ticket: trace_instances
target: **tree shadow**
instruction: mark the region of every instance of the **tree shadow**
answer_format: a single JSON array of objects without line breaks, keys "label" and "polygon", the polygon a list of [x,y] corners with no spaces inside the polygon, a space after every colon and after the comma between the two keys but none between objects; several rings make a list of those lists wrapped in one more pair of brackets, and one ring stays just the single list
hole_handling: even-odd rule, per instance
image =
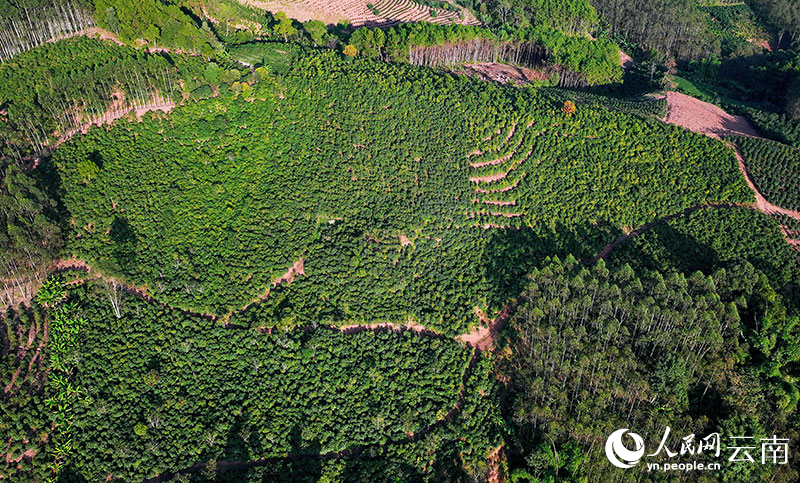
[{"label": "tree shadow", "polygon": [[109,231],[109,237],[112,243],[111,253],[118,266],[122,269],[133,266],[137,258],[135,253],[137,242],[137,238],[134,230],[127,218],[123,216],[116,215],[111,224]]},{"label": "tree shadow", "polygon": [[[246,444],[240,430],[245,427],[246,419],[239,419],[231,428],[225,450],[225,463],[220,463],[215,481],[220,482],[243,483],[249,483],[257,481],[268,482],[305,483],[316,483],[322,475],[322,466],[321,443],[316,439],[305,441],[302,436],[301,423],[295,424],[289,434],[290,446],[287,457],[269,458],[247,462],[251,454],[263,454],[264,450],[259,439]],[[193,479],[193,481],[210,481],[199,479]]]},{"label": "tree shadow", "polygon": [[522,292],[527,284],[527,275],[535,268],[541,267],[549,257],[563,258],[571,255],[578,259],[589,260],[596,256],[604,247],[622,234],[620,229],[608,222],[601,221],[596,223],[587,223],[579,225],[569,225],[558,223],[550,228],[497,229],[491,234],[484,255],[484,264],[486,277],[493,288],[488,300],[490,307],[499,307]]}]

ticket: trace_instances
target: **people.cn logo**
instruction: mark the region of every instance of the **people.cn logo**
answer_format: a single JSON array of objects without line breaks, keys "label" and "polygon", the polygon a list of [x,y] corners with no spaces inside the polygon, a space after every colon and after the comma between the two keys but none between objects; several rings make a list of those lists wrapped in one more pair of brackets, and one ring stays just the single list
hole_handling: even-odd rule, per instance
[{"label": "people.cn logo", "polygon": [[[625,469],[634,467],[643,456],[645,451],[644,444],[642,437],[635,433],[631,432],[626,428],[615,431],[611,434],[606,441],[605,450],[608,460],[616,467]],[[635,445],[634,450],[629,450],[622,441],[623,437],[627,432]]]}]

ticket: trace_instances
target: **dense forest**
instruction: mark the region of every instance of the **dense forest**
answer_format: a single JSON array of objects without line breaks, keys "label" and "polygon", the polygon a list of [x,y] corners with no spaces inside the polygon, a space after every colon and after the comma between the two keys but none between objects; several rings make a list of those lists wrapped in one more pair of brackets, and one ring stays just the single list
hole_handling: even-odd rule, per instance
[{"label": "dense forest", "polygon": [[[797,481],[800,469],[797,455],[800,348],[800,222],[789,210],[800,210],[800,65],[796,0],[750,0],[743,2],[552,0],[456,0],[478,18],[479,26],[407,23],[360,27],[293,18],[236,0],[0,0],[0,426],[0,480],[42,482],[165,481],[431,481],[540,483],[562,481]],[[648,450],[657,448],[667,426],[674,431],[663,443],[678,452],[688,435],[722,434],[721,455],[691,454],[698,462],[722,464],[716,473],[649,472],[644,462],[626,471],[611,466],[603,448],[610,433],[623,427],[641,435]],[[713,138],[665,123],[674,108],[663,89],[685,92],[749,119],[758,135]],[[788,438],[792,442],[786,464],[730,463],[731,436]],[[467,66],[536,71],[538,82],[489,81],[464,75]],[[783,210],[762,209],[744,174],[767,200]],[[456,5],[425,0],[421,5],[458,11]],[[648,461],[676,462],[663,454]]]},{"label": "dense forest", "polygon": [[[624,478],[619,469],[608,466],[601,448],[607,434],[617,428],[633,427],[648,437],[647,448],[658,446],[665,426],[680,428],[681,433],[706,434],[714,430],[763,436],[779,432],[796,435],[795,415],[800,394],[790,374],[798,359],[797,340],[800,321],[796,309],[787,311],[784,300],[758,271],[745,262],[706,275],[698,271],[690,275],[657,273],[641,278],[628,264],[612,272],[601,262],[587,269],[569,258],[533,271],[511,323],[515,326],[508,336],[509,355],[499,361],[500,372],[511,382],[509,386],[514,442],[529,468],[518,473],[543,480],[556,477],[562,464],[569,481],[609,481]],[[798,477],[796,469],[774,465],[738,465],[727,463],[716,476],[722,481],[754,481],[766,477],[790,482]],[[552,465],[553,451],[561,453],[565,461]],[[714,453],[699,455],[702,461],[712,461]]]},{"label": "dense forest", "polygon": [[[189,104],[167,119],[123,124],[109,130],[92,130],[78,142],[59,147],[53,158],[66,192],[63,201],[72,218],[67,253],[146,287],[174,305],[222,316],[264,293],[296,262],[303,259],[309,277],[281,290],[306,292],[286,300],[285,318],[374,321],[409,316],[441,331],[460,332],[470,325],[472,307],[490,305],[494,311],[505,301],[494,293],[492,275],[483,266],[494,235],[475,229],[476,225],[516,226],[535,238],[565,227],[575,231],[590,223],[633,227],[701,203],[751,201],[729,148],[705,138],[619,112],[584,107],[569,119],[559,110],[564,101],[554,96],[489,88],[474,80],[360,59],[351,62],[326,54],[299,58],[290,74],[254,84],[255,104],[231,91],[212,104]],[[284,195],[289,188],[306,193],[301,197]],[[402,144],[388,133],[405,133]],[[660,140],[633,144],[624,139]],[[441,319],[449,307],[451,320]],[[661,181],[672,179],[669,190]],[[126,148],[135,140],[138,150]]]}]

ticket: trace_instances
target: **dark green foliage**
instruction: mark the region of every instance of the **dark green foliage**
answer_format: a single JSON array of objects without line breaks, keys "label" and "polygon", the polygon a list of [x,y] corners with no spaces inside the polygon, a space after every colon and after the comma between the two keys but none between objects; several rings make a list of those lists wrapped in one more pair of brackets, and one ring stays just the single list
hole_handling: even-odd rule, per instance
[{"label": "dark green foliage", "polygon": [[653,97],[631,98],[620,98],[588,93],[584,91],[561,89],[552,89],[553,93],[566,99],[570,99],[584,106],[599,107],[616,110],[631,114],[636,114],[645,117],[654,117],[662,120],[666,115],[667,111],[667,102],[666,97],[652,98]]},{"label": "dark green foliage", "polygon": [[111,46],[96,40],[80,37],[41,46],[33,51],[27,52],[0,66],[0,102],[8,111],[4,117],[6,121],[0,128],[1,149],[8,154],[15,153],[15,148],[8,145],[13,144],[24,150],[28,144],[40,149],[81,124],[101,117],[115,101],[115,92],[121,92],[126,102],[117,101],[123,106],[135,103],[144,104],[154,95],[169,99],[178,93],[177,78],[169,61],[163,56],[146,54],[127,47]]},{"label": "dark green foliage", "polygon": [[[0,436],[3,440],[5,456],[0,465],[0,474],[10,481],[42,481],[49,473],[50,468],[46,455],[42,454],[46,439],[50,437],[50,428],[55,418],[44,403],[45,356],[41,351],[47,342],[43,338],[43,318],[38,310],[20,305],[17,309],[7,308],[0,316],[0,411]],[[22,454],[29,450],[34,451],[33,456]]]},{"label": "dark green foliage", "polygon": [[[346,333],[333,329],[263,332],[247,329],[226,329],[204,318],[164,309],[132,295],[122,295],[122,318],[116,319],[102,286],[92,283],[71,290],[84,316],[94,322],[82,332],[76,384],[84,388],[91,402],[75,407],[74,449],[65,468],[92,481],[111,473],[125,480],[137,480],[190,467],[200,460],[250,460],[300,454],[311,456],[368,445],[394,444],[438,421],[458,402],[461,381],[472,351],[451,340],[405,332],[369,331]],[[476,430],[462,434],[485,435],[479,427],[492,421],[480,405],[469,404]],[[477,372],[485,379],[488,366]],[[482,383],[488,395],[491,383]]]},{"label": "dark green foliage", "polygon": [[751,7],[745,3],[729,5],[722,5],[700,6],[699,10],[706,13],[710,32],[720,41],[721,53],[723,57],[731,56],[750,55],[761,53],[763,48],[751,40],[766,40],[767,34],[761,27]]},{"label": "dark green foliage", "polygon": [[720,47],[719,40],[711,35],[706,19],[706,14],[700,11],[695,0],[592,0],[592,5],[608,24],[611,33],[623,35],[628,41],[636,43],[644,50],[655,49],[661,53],[684,59],[693,59],[718,54]]},{"label": "dark green foliage", "polygon": [[58,254],[62,245],[61,230],[56,219],[56,204],[33,176],[24,172],[14,162],[0,161],[0,279],[2,279],[2,293],[0,297],[2,304],[14,304],[18,300],[28,299],[31,295],[31,284],[35,280],[40,280],[46,268]]},{"label": "dark green foliage", "polygon": [[[534,271],[507,332],[508,348],[498,366],[503,377],[511,378],[509,417],[513,427],[512,446],[534,476],[541,477],[551,472],[556,458],[547,446],[564,450],[559,463],[575,465],[566,474],[589,481],[623,480],[624,473],[608,464],[601,447],[610,432],[627,427],[644,437],[648,453],[655,451],[667,425],[674,429],[668,444],[674,451],[681,435],[710,433],[760,435],[777,433],[795,434],[790,423],[800,394],[791,382],[798,357],[799,319],[750,264],[738,265],[706,276],[698,272],[688,277],[680,274],[638,276],[628,265],[610,272],[602,262],[585,269],[571,258]],[[790,466],[755,465],[748,469],[788,481],[798,476]],[[742,469],[732,464],[720,470],[727,481]],[[705,454],[695,456],[700,461],[725,461],[722,457],[716,460]],[[749,428],[735,427],[743,420],[752,422]]]},{"label": "dark green foliage", "polygon": [[595,10],[588,0],[512,0],[508,1],[482,0],[467,0],[459,4],[472,7],[476,14],[487,23],[493,26],[511,25],[524,27],[532,25],[555,29],[571,34],[582,34],[593,28],[599,20]]},{"label": "dark green foliage", "polygon": [[728,138],[738,146],[744,158],[747,170],[753,182],[767,200],[781,207],[800,212],[800,147],[796,148],[784,145],[780,143],[757,138],[735,136]]},{"label": "dark green foliage", "polygon": [[794,120],[785,114],[783,114],[750,108],[741,108],[741,113],[745,115],[763,135],[775,140],[798,147],[800,147],[800,120]]},{"label": "dark green foliage", "polygon": [[776,43],[779,48],[796,47],[800,38],[800,3],[796,0],[758,0],[760,1],[748,2],[753,7],[756,12],[767,24],[771,26],[775,34]]},{"label": "dark green foliage", "polygon": [[[45,45],[20,55],[0,66],[0,122],[0,144],[0,154],[16,158],[32,154],[47,154],[50,147],[62,137],[75,134],[92,122],[99,122],[127,113],[135,107],[158,105],[181,100],[181,87],[188,93],[200,86],[209,84],[207,77],[208,65],[201,57],[176,54],[150,54],[134,49],[83,37],[79,37]],[[244,75],[230,61],[219,61],[214,81],[230,83]]]},{"label": "dark green foliage", "polygon": [[780,288],[789,283],[796,283],[800,278],[797,255],[787,243],[774,219],[770,216],[749,208],[706,208],[668,222],[660,223],[644,233],[627,241],[612,252],[609,261],[615,267],[627,262],[634,266],[661,271],[674,270],[687,273],[698,269],[709,275],[712,271],[745,261],[749,262],[766,275],[774,286]]}]

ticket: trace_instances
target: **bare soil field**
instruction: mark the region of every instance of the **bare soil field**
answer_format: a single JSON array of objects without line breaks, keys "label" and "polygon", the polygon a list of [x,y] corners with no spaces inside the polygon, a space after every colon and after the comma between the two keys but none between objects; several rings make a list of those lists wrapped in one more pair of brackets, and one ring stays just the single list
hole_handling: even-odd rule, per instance
[{"label": "bare soil field", "polygon": [[726,134],[735,134],[755,137],[759,135],[744,117],[729,114],[717,106],[678,92],[667,92],[668,109],[666,119],[667,123],[678,125],[690,130],[704,134],[719,139]]},{"label": "bare soil field", "polygon": [[[753,137],[759,137],[757,132],[744,117],[732,115],[727,113],[719,107],[687,95],[675,92],[667,92],[668,109],[666,122],[718,139],[727,134],[743,135]],[[759,191],[750,178],[747,171],[745,161],[738,149],[735,149],[737,160],[748,185],[754,193],[756,198],[755,207],[766,214],[783,214],[800,221],[800,212],[786,209],[770,203]]]},{"label": "bare soil field", "polygon": [[[442,24],[457,23],[475,25],[480,23],[468,10],[460,8],[461,18],[457,12],[435,9],[437,16],[431,16],[431,8],[414,2],[410,0],[336,0],[238,0],[243,4],[273,12],[282,11],[289,17],[302,21],[313,20],[319,20],[329,24],[335,24],[345,20],[355,27],[369,26],[369,27],[394,25],[403,22],[414,22],[425,21]],[[373,9],[366,7],[369,3],[373,4]]]}]

